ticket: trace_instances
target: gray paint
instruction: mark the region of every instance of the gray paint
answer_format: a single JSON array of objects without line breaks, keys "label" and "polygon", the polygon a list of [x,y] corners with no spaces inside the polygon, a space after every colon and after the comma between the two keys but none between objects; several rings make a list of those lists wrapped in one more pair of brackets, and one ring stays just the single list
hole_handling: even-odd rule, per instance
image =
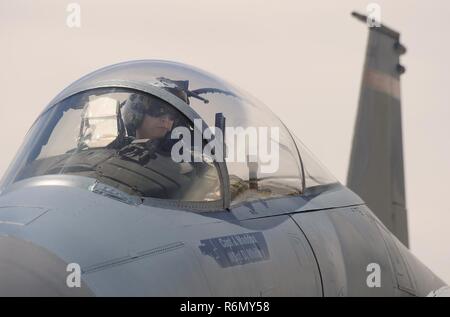
[{"label": "gray paint", "polygon": [[[444,283],[410,253],[393,235],[385,224],[384,213],[376,210],[374,215],[359,197],[350,190],[339,184],[324,186],[309,194],[241,203],[231,209],[217,206],[208,210],[206,206],[187,206],[148,198],[141,204],[125,199],[116,199],[92,190],[95,180],[78,176],[52,175],[23,180],[8,187],[0,196],[0,295],[139,296],[423,296],[442,287]],[[371,176],[383,183],[387,190],[381,194],[387,206],[404,201],[402,167],[397,156],[396,165],[389,161],[390,155],[379,155],[381,179],[377,179],[373,169],[369,168],[367,176],[362,173],[370,158],[363,136],[377,135],[373,145],[389,152],[393,148],[383,148],[393,136],[366,119],[372,110],[383,128],[386,117],[399,121],[399,103],[362,85],[362,100],[370,96],[382,102],[379,108],[360,106],[349,178],[352,184],[366,181],[370,184]],[[218,252],[211,246],[224,237],[253,237],[252,243],[240,242],[232,252],[246,252],[260,247],[263,257],[234,262],[223,261],[230,253],[225,244]],[[67,263],[78,263],[82,267],[82,289],[70,289],[65,286]],[[381,288],[369,288],[366,282],[368,274],[366,268],[372,262],[381,266]],[[371,33],[369,43],[389,34],[384,28],[384,32]],[[73,85],[60,95],[69,94],[81,87]],[[392,166],[397,167],[400,174],[393,175]],[[390,69],[384,61],[379,70]],[[371,184],[365,187],[374,190],[379,188]],[[221,177],[227,178],[227,171],[223,170]],[[406,221],[398,221],[396,225],[405,225]],[[400,155],[401,151],[394,151],[391,155]],[[367,64],[373,63],[370,56]],[[394,142],[401,145],[401,139]],[[394,233],[402,232],[394,228]],[[381,85],[378,90],[387,88]]]},{"label": "gray paint", "polygon": [[[360,196],[381,220],[399,239],[404,244],[408,247],[408,234],[404,176],[402,130],[400,94],[400,88],[399,55],[406,51],[399,42],[400,35],[385,26],[380,28],[374,27],[370,28],[360,96],[347,181],[348,187]],[[361,15],[356,15],[356,17],[365,21]]]},{"label": "gray paint", "polygon": [[66,271],[67,263],[61,260],[57,255],[53,254],[45,249],[37,246],[30,242],[2,235],[0,235],[0,296],[72,296],[90,296],[94,295],[83,281],[80,288],[71,288],[67,287],[66,280],[68,274]]},{"label": "gray paint", "polygon": [[[82,278],[87,288],[96,296],[333,296],[421,295],[445,285],[403,248],[364,205],[349,207],[336,207],[336,201],[323,199],[321,209],[303,207],[303,211],[290,210],[268,215],[262,201],[253,205],[254,213],[252,218],[239,219],[234,211],[225,210],[212,212],[179,210],[145,205],[131,205],[90,191],[88,186],[67,186],[75,181],[62,182],[63,174],[54,182],[46,181],[17,184],[14,189],[0,196],[0,205],[15,210],[18,220],[31,208],[47,211],[35,220],[21,225],[11,224],[19,221],[11,217],[11,223],[0,223],[0,235],[11,237],[18,241],[30,241],[34,248],[44,250],[64,263],[79,263],[82,269]],[[257,244],[266,248],[269,256],[259,261],[248,261],[225,267],[202,248],[206,241],[232,236],[250,235],[259,236]],[[383,281],[381,289],[368,289],[365,283],[367,275],[365,268],[372,261],[382,266]],[[395,276],[405,273],[414,278],[413,290]],[[293,198],[285,198],[278,201],[279,206],[291,206]],[[9,258],[14,250],[6,249],[2,262]],[[404,259],[400,267],[394,267],[393,262]],[[35,263],[21,262],[25,268]]]}]

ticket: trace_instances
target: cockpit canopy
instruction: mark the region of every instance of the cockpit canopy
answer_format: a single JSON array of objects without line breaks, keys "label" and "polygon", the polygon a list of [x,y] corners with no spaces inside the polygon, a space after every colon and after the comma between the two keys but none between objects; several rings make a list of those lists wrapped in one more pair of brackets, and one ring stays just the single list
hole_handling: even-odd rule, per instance
[{"label": "cockpit canopy", "polygon": [[295,195],[303,195],[309,191],[337,182],[317,161],[269,109],[243,91],[203,71],[182,64],[163,61],[144,60],[118,64],[101,69],[82,78],[68,87],[55,98],[30,129],[25,142],[2,182],[2,188],[28,178],[46,175],[67,174],[89,177],[132,195],[185,202],[216,202],[228,199],[232,205],[247,201]]}]

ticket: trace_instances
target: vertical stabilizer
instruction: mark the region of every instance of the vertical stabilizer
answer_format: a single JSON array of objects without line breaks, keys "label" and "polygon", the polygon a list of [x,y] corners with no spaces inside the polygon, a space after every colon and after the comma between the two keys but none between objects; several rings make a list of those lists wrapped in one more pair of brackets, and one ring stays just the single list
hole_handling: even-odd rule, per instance
[{"label": "vertical stabilizer", "polygon": [[[348,174],[348,187],[358,194],[385,225],[402,243],[408,246],[408,235],[404,177],[402,129],[400,83],[400,76],[406,70],[399,63],[399,56],[407,51],[400,41],[399,33],[383,25],[378,27],[370,27],[356,122]],[[366,17],[357,13],[352,13],[353,16],[366,23]]]}]

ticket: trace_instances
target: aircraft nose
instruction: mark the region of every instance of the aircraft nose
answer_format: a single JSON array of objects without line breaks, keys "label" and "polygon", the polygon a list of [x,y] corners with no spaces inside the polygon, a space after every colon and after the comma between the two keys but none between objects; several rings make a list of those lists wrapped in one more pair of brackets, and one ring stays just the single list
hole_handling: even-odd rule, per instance
[{"label": "aircraft nose", "polygon": [[83,282],[80,287],[69,287],[67,283],[67,278],[70,273],[66,271],[68,265],[55,255],[42,248],[37,246],[30,242],[21,240],[10,236],[0,236],[0,296],[92,296],[93,294]]}]

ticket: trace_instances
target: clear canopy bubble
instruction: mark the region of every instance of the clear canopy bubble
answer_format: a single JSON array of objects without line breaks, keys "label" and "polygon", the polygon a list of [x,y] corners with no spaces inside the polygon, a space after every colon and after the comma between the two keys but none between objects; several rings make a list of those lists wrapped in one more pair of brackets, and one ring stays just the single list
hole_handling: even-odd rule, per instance
[{"label": "clear canopy bubble", "polygon": [[[121,63],[103,68],[85,76],[68,87],[53,100],[31,129],[14,163],[3,180],[2,187],[24,179],[43,175],[68,174],[90,177],[133,195],[183,201],[220,201],[228,197],[232,205],[246,201],[304,194],[310,188],[337,182],[309,153],[276,116],[268,108],[245,92],[206,72],[187,65],[164,61],[144,60]],[[196,120],[202,120],[200,134],[208,127],[212,128],[217,124],[216,117],[220,112],[225,118],[225,163],[215,161],[203,153],[201,160],[189,162],[175,162],[170,147],[177,143],[173,136],[174,129],[182,127],[193,133],[196,129]],[[202,151],[208,142],[220,140],[217,130],[212,129],[210,135],[204,134],[201,141]],[[191,157],[198,155],[194,136],[188,140],[182,140],[189,146]],[[161,146],[166,151],[162,155]]]}]

